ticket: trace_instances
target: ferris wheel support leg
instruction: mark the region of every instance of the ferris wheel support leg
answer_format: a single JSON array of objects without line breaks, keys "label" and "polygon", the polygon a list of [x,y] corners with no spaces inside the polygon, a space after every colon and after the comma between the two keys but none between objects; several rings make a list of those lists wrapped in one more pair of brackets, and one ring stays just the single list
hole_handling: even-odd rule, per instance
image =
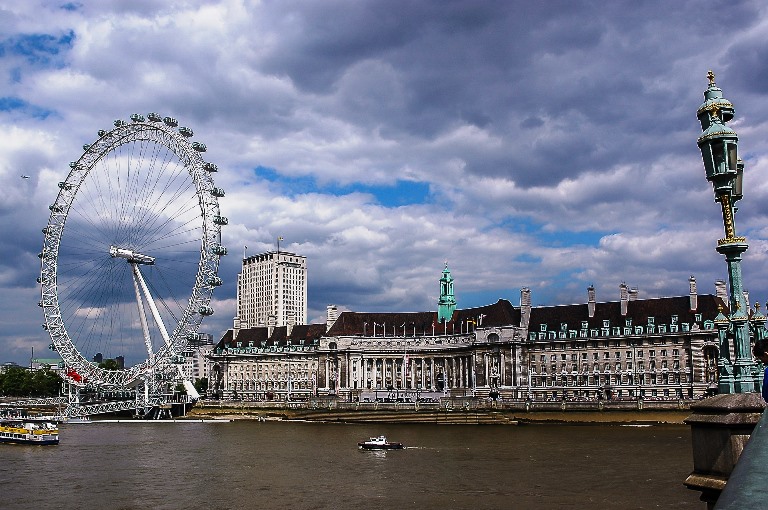
[{"label": "ferris wheel support leg", "polygon": [[155,364],[153,362],[154,355],[145,311],[142,300],[137,277],[138,272],[138,268],[136,267],[136,263],[130,262],[133,269],[133,279],[139,314],[141,324],[145,343],[151,367]]},{"label": "ferris wheel support leg", "polygon": [[[171,348],[171,341],[155,303],[139,270],[137,263],[131,263],[135,279],[138,280],[139,284],[148,303],[154,319],[167,346]],[[180,365],[176,365],[177,370],[187,393],[194,401],[199,400],[200,396],[192,384],[187,378]]]}]

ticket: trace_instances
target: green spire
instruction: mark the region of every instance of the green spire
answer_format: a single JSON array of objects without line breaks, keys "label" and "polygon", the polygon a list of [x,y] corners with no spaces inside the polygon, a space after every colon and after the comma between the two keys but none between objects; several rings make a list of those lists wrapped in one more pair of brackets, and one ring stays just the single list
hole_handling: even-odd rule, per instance
[{"label": "green spire", "polygon": [[438,301],[438,322],[446,322],[450,321],[456,306],[456,300],[454,295],[453,280],[446,260],[440,283],[440,297]]}]

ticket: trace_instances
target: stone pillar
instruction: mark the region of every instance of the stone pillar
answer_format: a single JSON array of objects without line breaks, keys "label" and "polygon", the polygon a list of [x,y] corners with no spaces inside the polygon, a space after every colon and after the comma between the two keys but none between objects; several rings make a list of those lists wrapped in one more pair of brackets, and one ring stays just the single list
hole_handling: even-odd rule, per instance
[{"label": "stone pillar", "polygon": [[689,489],[701,491],[700,499],[707,503],[708,510],[712,510],[756,424],[760,420],[765,406],[760,393],[719,394],[691,406],[692,414],[684,421],[691,427],[694,469],[684,482]]}]

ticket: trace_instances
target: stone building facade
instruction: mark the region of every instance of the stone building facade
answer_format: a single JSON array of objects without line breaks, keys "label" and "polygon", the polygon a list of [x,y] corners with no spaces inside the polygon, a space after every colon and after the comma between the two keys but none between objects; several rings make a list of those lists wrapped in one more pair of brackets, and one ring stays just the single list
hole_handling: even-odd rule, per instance
[{"label": "stone building facade", "polygon": [[718,335],[715,321],[724,304],[720,297],[709,295],[697,296],[694,279],[690,280],[690,296],[639,300],[633,299],[633,292],[624,284],[620,285],[620,301],[596,303],[594,288],[589,287],[587,304],[533,308],[528,327],[526,349],[529,399],[537,400],[584,399],[689,399],[699,397],[717,388]]},{"label": "stone building facade", "polygon": [[483,307],[453,310],[449,320],[440,320],[439,312],[385,313],[338,312],[335,306],[329,306],[327,322],[320,324],[239,328],[227,331],[208,358],[212,366],[212,390],[223,398],[292,401],[324,396],[352,402],[381,401],[432,401],[446,397],[496,398],[523,401],[630,399],[693,399],[713,391],[717,385],[718,330],[715,323],[725,306],[720,287],[716,295],[697,295],[695,280],[691,277],[688,296],[638,300],[637,291],[620,284],[618,301],[596,302],[594,288],[588,288],[586,304],[532,308],[530,290],[522,288],[519,308],[504,300]]}]

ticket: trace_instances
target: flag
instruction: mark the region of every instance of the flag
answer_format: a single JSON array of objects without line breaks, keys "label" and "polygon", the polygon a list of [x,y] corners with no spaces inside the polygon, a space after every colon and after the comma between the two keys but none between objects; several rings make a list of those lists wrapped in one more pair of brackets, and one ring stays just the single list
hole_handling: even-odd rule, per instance
[{"label": "flag", "polygon": [[68,369],[66,373],[66,376],[77,382],[82,382],[83,379],[81,375],[77,373],[74,369]]}]

